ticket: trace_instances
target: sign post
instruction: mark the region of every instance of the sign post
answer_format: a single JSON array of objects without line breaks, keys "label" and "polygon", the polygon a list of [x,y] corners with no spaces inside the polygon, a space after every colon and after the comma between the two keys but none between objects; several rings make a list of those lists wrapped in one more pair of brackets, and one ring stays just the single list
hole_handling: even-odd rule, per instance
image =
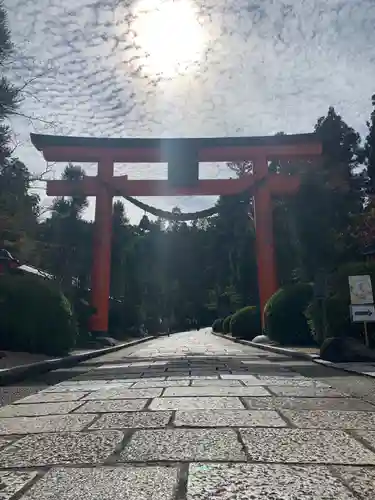
[{"label": "sign post", "polygon": [[365,342],[367,347],[369,346],[369,342],[367,326],[367,322],[375,322],[375,309],[374,302],[371,279],[370,275],[359,275],[357,276],[349,276],[350,299],[351,303],[350,307],[351,319],[353,323],[360,322],[364,323],[364,328]]}]

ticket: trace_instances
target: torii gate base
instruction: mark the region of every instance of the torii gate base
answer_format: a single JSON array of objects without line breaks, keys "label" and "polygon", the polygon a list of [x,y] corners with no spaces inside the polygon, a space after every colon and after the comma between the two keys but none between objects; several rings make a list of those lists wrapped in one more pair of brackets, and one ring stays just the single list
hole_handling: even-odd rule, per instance
[{"label": "torii gate base", "polygon": [[[254,193],[255,209],[256,247],[260,303],[262,312],[268,299],[278,288],[275,258],[272,216],[272,197],[294,193],[299,187],[299,177],[280,174],[268,174],[268,161],[273,160],[288,160],[298,158],[310,159],[321,154],[321,145],[315,134],[285,135],[269,137],[183,139],[110,139],[82,138],[31,134],[32,143],[44,156],[47,161],[62,162],[98,162],[98,172],[96,177],[87,177],[79,183],[79,192],[87,196],[96,196],[93,263],[91,276],[92,304],[97,311],[92,320],[91,328],[94,333],[107,333],[110,286],[111,232],[112,220],[112,198],[114,193],[119,192],[131,196],[172,196],[205,195],[229,195],[257,186]],[[183,152],[190,148],[196,151],[198,161],[203,162],[239,162],[252,160],[254,172],[239,179],[202,179],[192,186],[174,187],[166,180],[128,180],[127,176],[114,177],[114,163],[166,162],[169,158],[168,151],[175,151],[180,145]],[[47,183],[47,194],[51,196],[69,196],[77,193],[77,183],[61,180],[54,180]]]}]

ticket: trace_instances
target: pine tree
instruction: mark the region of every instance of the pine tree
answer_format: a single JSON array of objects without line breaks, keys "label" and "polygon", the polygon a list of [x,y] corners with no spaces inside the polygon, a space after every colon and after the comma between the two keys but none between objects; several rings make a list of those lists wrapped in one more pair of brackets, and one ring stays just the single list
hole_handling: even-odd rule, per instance
[{"label": "pine tree", "polygon": [[366,138],[365,147],[365,160],[367,168],[367,174],[370,180],[370,190],[373,194],[375,190],[375,93],[372,97],[372,103],[373,109],[371,114],[370,119],[367,123],[368,130],[368,134]]},{"label": "pine tree", "polygon": [[2,0],[0,0],[0,72],[2,75],[0,78],[0,162],[2,165],[10,153],[9,146],[9,128],[6,124],[5,121],[8,116],[14,113],[17,108],[19,93],[17,88],[9,82],[8,78],[4,76],[5,70],[5,64],[9,57],[13,49],[10,36],[10,32],[8,27],[7,16]]}]

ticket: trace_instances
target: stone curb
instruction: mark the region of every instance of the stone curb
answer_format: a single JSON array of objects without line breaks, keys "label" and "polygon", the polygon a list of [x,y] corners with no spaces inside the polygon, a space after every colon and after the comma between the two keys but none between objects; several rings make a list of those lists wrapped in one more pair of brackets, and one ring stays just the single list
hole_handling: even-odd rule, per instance
[{"label": "stone curb", "polygon": [[[359,375],[369,378],[373,380],[375,379],[375,375],[373,375],[370,373],[362,372],[354,369],[350,369],[350,368],[346,366],[342,366],[339,364],[324,360],[319,357],[318,358],[313,360],[314,362],[318,364],[336,369],[338,369],[349,373],[353,373]],[[363,366],[364,365],[368,366],[366,362],[363,362]]]},{"label": "stone curb", "polygon": [[333,368],[334,369],[341,370],[350,373],[354,373],[358,375],[373,379],[375,378],[375,376],[368,373],[362,372],[357,370],[351,369],[345,366],[340,366],[340,363],[335,363],[321,359],[319,355],[304,353],[285,348],[256,343],[236,338],[212,331],[213,334],[217,336],[234,342],[239,343],[271,352],[282,354],[298,359],[303,359],[311,361],[317,364]]},{"label": "stone curb", "polygon": [[84,361],[117,351],[140,344],[155,338],[154,336],[149,336],[144,338],[125,343],[80,354],[75,354],[60,358],[42,361],[24,365],[20,365],[10,368],[0,370],[0,386],[8,385],[24,379],[32,375],[37,375],[61,368],[70,367],[74,366]]},{"label": "stone curb", "polygon": [[215,332],[211,332],[215,335],[232,341],[236,343],[239,343],[253,347],[263,350],[285,355],[299,359],[313,360],[320,357],[318,355],[310,354],[297,351],[290,349],[274,346],[263,344],[254,343],[254,342],[236,338],[219,333]]}]

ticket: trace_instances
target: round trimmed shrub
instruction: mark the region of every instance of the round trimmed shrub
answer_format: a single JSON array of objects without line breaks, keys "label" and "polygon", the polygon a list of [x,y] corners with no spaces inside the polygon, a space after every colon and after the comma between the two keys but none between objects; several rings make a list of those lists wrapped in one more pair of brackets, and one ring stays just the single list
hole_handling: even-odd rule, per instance
[{"label": "round trimmed shrub", "polygon": [[337,295],[332,295],[321,301],[315,299],[311,302],[306,311],[306,315],[311,333],[318,345],[322,344],[326,338],[333,338],[349,336],[360,337],[363,329],[362,323],[352,324],[350,317],[349,299],[346,300]]},{"label": "round trimmed shrub", "polygon": [[224,319],[222,318],[217,318],[212,325],[212,328],[213,332],[220,333],[224,332],[223,331],[223,323]]},{"label": "round trimmed shrub", "polygon": [[5,350],[38,353],[54,356],[58,356],[66,354],[74,347],[77,334],[77,328],[73,315],[70,303],[54,283],[43,280],[37,277],[18,275],[2,275],[0,279],[0,347]]},{"label": "round trimmed shrub", "polygon": [[265,332],[269,338],[282,345],[297,345],[299,346],[310,345],[314,343],[305,313],[313,297],[313,288],[311,284],[307,283],[299,283],[288,285],[279,289],[269,300],[264,310]]},{"label": "round trimmed shrub", "polygon": [[261,334],[261,322],[259,309],[255,306],[248,306],[239,310],[234,314],[232,315],[230,325],[230,330],[233,336],[241,338],[248,340],[252,340],[256,336]]},{"label": "round trimmed shrub", "polygon": [[224,319],[223,324],[223,333],[226,334],[230,333],[230,323],[232,316],[228,316]]}]

